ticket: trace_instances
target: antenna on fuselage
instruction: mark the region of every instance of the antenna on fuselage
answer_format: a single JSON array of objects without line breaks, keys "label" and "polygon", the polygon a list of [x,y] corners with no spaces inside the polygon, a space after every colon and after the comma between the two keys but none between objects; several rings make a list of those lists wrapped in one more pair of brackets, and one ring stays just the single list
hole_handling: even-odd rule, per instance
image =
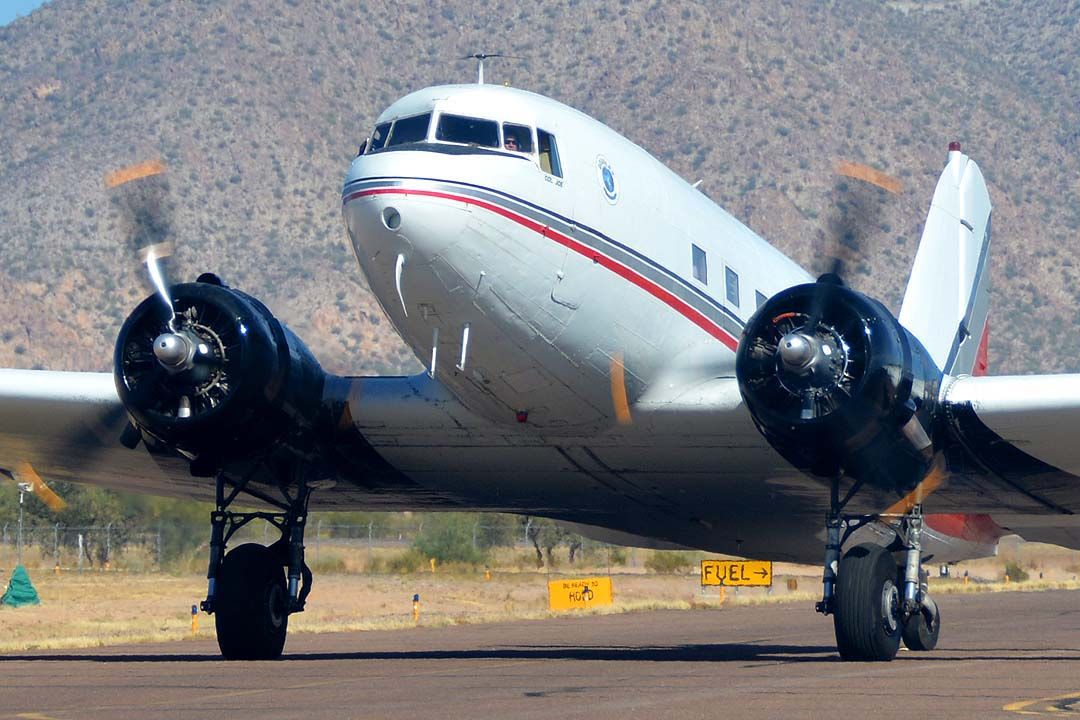
[{"label": "antenna on fuselage", "polygon": [[514,56],[497,53],[476,53],[471,55],[462,57],[461,59],[474,59],[478,61],[478,84],[484,84],[484,64],[486,59],[499,57],[504,58],[509,58],[520,59],[520,56]]}]

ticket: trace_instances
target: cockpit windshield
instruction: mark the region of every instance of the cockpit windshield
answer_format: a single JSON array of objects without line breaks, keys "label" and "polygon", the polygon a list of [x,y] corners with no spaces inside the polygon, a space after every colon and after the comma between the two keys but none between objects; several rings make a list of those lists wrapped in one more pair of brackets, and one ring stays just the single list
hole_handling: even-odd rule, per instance
[{"label": "cockpit windshield", "polygon": [[493,148],[499,148],[498,125],[496,121],[473,118],[443,113],[439,119],[435,136],[436,140]]},{"label": "cockpit windshield", "polygon": [[433,112],[429,111],[421,114],[398,118],[391,122],[378,123],[362,152],[366,154],[386,150],[400,146],[424,143],[424,147],[406,148],[457,154],[485,154],[488,150],[507,151],[538,164],[542,172],[562,178],[562,170],[554,136],[549,132],[523,124],[472,117],[450,113],[438,113],[433,135],[429,141]]},{"label": "cockpit windshield", "polygon": [[389,139],[386,143],[387,147],[416,142],[421,142],[425,140],[431,119],[431,112],[396,120],[391,130]]},{"label": "cockpit windshield", "polygon": [[381,149],[386,143],[387,137],[389,134],[391,123],[388,122],[377,125],[371,137],[371,141],[368,147],[368,152]]}]

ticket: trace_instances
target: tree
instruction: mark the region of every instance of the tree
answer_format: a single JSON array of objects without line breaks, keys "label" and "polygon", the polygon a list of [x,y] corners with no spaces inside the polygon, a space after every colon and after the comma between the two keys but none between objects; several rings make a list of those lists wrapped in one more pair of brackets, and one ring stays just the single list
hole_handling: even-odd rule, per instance
[{"label": "tree", "polygon": [[554,552],[559,545],[566,544],[569,548],[569,563],[573,563],[582,544],[580,537],[572,533],[555,521],[550,519],[527,516],[520,520],[526,529],[526,536],[533,546],[536,553],[537,568],[543,568],[546,560],[548,567],[552,568],[557,565]]}]

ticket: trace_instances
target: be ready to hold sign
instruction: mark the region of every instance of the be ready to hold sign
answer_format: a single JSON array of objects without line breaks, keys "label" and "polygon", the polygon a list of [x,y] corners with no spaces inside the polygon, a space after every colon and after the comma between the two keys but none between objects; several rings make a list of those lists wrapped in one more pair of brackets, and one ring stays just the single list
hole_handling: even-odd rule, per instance
[{"label": "be ready to hold sign", "polygon": [[610,605],[613,601],[612,581],[610,577],[595,577],[591,578],[555,580],[548,582],[549,596],[549,609],[554,610],[561,610],[584,609],[601,605]]}]

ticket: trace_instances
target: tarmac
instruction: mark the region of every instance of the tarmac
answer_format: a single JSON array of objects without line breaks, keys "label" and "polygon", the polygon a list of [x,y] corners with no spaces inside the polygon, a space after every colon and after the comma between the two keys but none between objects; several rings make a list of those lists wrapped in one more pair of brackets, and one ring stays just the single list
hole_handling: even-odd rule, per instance
[{"label": "tarmac", "polygon": [[944,622],[939,650],[927,653],[903,652],[892,663],[842,663],[834,651],[831,623],[803,603],[690,611],[657,611],[435,628],[401,630],[290,636],[283,660],[253,663],[221,662],[213,639],[71,651],[0,655],[0,716],[36,720],[79,718],[382,718],[519,718],[556,719],[847,717],[948,718],[1080,715],[1080,590],[939,596]]}]

